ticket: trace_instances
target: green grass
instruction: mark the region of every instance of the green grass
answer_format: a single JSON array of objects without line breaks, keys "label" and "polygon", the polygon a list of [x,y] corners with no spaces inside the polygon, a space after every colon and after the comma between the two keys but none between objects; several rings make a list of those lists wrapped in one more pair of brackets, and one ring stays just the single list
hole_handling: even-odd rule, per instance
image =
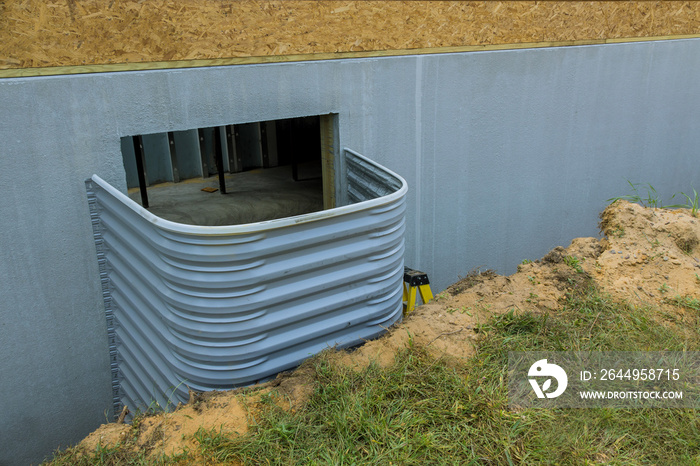
[{"label": "green grass", "polygon": [[[627,180],[632,190],[632,194],[614,197],[607,200],[610,203],[620,200],[626,200],[630,202],[639,204],[645,207],[656,208],[687,208],[693,217],[697,217],[700,209],[700,198],[697,191],[693,188],[693,197],[683,192],[679,193],[686,198],[686,204],[677,204],[664,206],[655,188],[650,184],[633,183]],[[646,190],[646,196],[643,196],[640,192],[640,186]],[[678,193],[671,195],[671,199],[674,199]]]},{"label": "green grass", "polygon": [[671,304],[689,309],[700,312],[700,300],[697,299],[690,296],[683,296],[677,295],[673,298],[667,299],[666,301]]},{"label": "green grass", "polygon": [[680,207],[688,208],[692,216],[697,217],[698,213],[700,209],[700,199],[697,191],[693,188],[693,197],[692,197],[685,193],[681,192],[682,195],[686,198],[687,202],[686,204],[680,205]]},{"label": "green grass", "polygon": [[[650,184],[633,183],[628,180],[626,182],[630,185],[633,194],[614,197],[607,200],[610,203],[620,200],[626,200],[633,203],[637,203],[645,207],[656,208],[662,208],[663,204],[655,188]],[[640,192],[640,187],[644,187],[646,191],[646,198]]]},{"label": "green grass", "polygon": [[[383,464],[456,464],[463,465],[560,464],[673,465],[700,464],[700,417],[691,409],[562,409],[556,410],[530,409],[517,412],[509,410],[507,378],[508,351],[548,350],[559,351],[623,351],[700,350],[700,319],[696,301],[678,298],[674,304],[686,307],[693,320],[685,323],[683,332],[675,332],[673,326],[660,325],[653,317],[655,310],[622,306],[583,283],[555,313],[541,314],[512,310],[478,327],[478,352],[473,358],[460,362],[430,356],[423,347],[412,345],[398,353],[392,366],[384,369],[372,364],[361,373],[329,363],[323,354],[312,361],[315,372],[315,390],[306,408],[292,413],[281,408],[274,392],[264,397],[254,411],[254,421],[250,433],[240,436],[202,429],[194,436],[206,461],[237,461],[247,464]],[[136,456],[134,462],[112,463],[96,457],[91,464],[141,464]]]},{"label": "green grass", "polygon": [[235,459],[247,464],[580,464],[604,461],[619,464],[700,464],[700,420],[693,410],[632,410],[586,409],[508,411],[506,373],[508,351],[541,350],[698,350],[699,334],[680,335],[650,319],[647,311],[620,306],[590,288],[569,298],[559,313],[552,315],[509,312],[480,327],[481,338],[477,356],[463,364],[432,358],[420,347],[411,347],[398,353],[394,365],[387,369],[371,366],[361,373],[330,365],[321,357],[316,362],[317,388],[306,410],[289,414],[270,399],[261,410],[251,434],[239,437],[227,437],[215,432],[200,431],[198,437],[209,458],[221,461]]}]

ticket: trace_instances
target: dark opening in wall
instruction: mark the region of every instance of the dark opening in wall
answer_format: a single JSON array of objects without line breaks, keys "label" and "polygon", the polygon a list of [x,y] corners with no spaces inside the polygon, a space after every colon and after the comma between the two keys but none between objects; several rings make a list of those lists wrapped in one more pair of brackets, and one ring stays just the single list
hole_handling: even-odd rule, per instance
[{"label": "dark opening in wall", "polygon": [[194,129],[183,131],[122,137],[121,144],[129,196],[156,215],[171,221],[200,225],[225,225],[257,222],[304,214],[334,207],[335,115],[322,115]]}]

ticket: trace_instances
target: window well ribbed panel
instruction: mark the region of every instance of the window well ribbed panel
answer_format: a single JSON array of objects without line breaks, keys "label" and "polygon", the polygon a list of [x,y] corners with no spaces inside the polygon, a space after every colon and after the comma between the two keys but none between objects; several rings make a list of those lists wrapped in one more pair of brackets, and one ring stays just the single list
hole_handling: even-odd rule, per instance
[{"label": "window well ribbed panel", "polygon": [[406,185],[401,177],[347,148],[344,152],[346,197],[352,204],[315,213],[252,224],[223,226],[199,226],[174,223],[155,216],[96,175],[86,181],[106,310],[112,367],[115,414],[126,404],[132,411],[145,409],[155,402],[163,408],[188,399],[188,388],[195,390],[224,389],[254,383],[293,367],[311,355],[331,346],[347,347],[378,336],[387,327],[401,319]]}]

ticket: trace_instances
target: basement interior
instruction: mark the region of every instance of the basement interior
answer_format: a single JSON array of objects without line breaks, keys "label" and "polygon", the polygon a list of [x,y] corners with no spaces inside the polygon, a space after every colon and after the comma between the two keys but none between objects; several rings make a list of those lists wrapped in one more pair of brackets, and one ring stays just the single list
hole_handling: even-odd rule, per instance
[{"label": "basement interior", "polygon": [[129,197],[157,216],[178,223],[211,226],[253,223],[300,215],[323,210],[324,206],[321,131],[321,116],[305,117],[204,128],[173,132],[122,137],[121,143]]}]

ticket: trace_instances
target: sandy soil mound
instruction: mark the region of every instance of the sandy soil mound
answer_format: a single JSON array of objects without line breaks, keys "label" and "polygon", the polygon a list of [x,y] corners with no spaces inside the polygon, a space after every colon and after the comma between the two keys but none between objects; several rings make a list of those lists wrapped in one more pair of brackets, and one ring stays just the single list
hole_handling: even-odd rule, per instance
[{"label": "sandy soil mound", "polygon": [[605,252],[597,259],[594,275],[601,288],[614,296],[638,305],[650,304],[654,305],[667,304],[669,300],[690,295],[697,296],[700,285],[700,247],[700,226],[699,219],[691,216],[686,209],[672,210],[642,208],[638,205],[620,201],[606,209],[602,214],[601,228],[607,238],[601,242]]},{"label": "sandy soil mound", "polygon": [[[593,280],[600,290],[632,305],[667,308],[669,315],[676,313],[675,320],[683,321],[682,308],[673,303],[683,299],[700,299],[700,220],[684,209],[674,210],[652,209],[618,200],[602,213],[600,226],[604,239],[576,238],[567,248],[557,247],[536,262],[525,261],[512,276],[500,276],[491,271],[475,271],[436,296],[434,300],[418,308],[384,336],[350,352],[340,351],[329,356],[332,361],[361,369],[373,360],[382,365],[391,364],[395,351],[410,342],[425,347],[435,356],[462,359],[473,354],[479,324],[493,315],[514,309],[518,311],[550,312],[557,309],[568,292],[588,280]],[[275,389],[280,395],[278,399],[291,409],[301,409],[313,390],[312,372],[303,364],[299,369],[260,386],[224,392],[214,392],[198,395],[193,401],[173,412],[143,418],[136,429],[124,424],[105,424],[79,444],[91,452],[99,445],[111,445],[135,435],[134,445],[152,455],[173,454],[188,449],[195,452],[193,435],[200,428],[242,433],[247,432],[250,419],[261,396]]]}]

